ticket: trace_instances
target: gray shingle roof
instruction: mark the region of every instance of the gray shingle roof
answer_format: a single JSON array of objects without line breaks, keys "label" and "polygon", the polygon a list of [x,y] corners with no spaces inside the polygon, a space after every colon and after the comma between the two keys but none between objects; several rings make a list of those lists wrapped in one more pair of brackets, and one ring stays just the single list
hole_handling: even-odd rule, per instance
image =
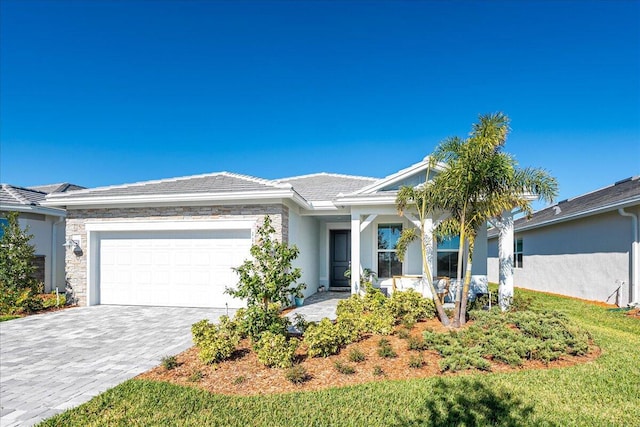
[{"label": "gray shingle roof", "polygon": [[[514,223],[514,229],[517,231],[524,228],[532,228],[546,223],[562,221],[574,216],[585,215],[616,209],[620,205],[627,203],[640,204],[640,176],[636,176],[618,182],[610,186],[573,198],[561,201],[556,204],[541,210],[534,213],[530,219],[524,218],[517,219]],[[494,228],[489,231],[489,237],[493,237],[498,234]]]},{"label": "gray shingle roof", "polygon": [[49,195],[48,200],[67,200],[76,198],[132,196],[180,194],[210,193],[250,192],[272,190],[280,188],[287,188],[289,186],[258,178],[225,172],[183,177],[104,187],[100,187],[54,194]]},{"label": "gray shingle roof", "polygon": [[81,186],[69,183],[58,183],[56,184],[49,184],[45,185],[33,186],[28,187],[29,189],[38,191],[43,192],[48,194],[78,190],[87,188]]},{"label": "gray shingle roof", "polygon": [[1,184],[0,189],[0,203],[3,205],[37,205],[46,198],[46,193],[44,192],[22,187],[14,186],[7,184]]},{"label": "gray shingle roof", "polygon": [[376,181],[376,178],[324,173],[325,172],[279,179],[278,178],[277,182],[289,184],[303,197],[308,201],[328,201],[333,200],[339,193],[350,193],[360,189]]}]

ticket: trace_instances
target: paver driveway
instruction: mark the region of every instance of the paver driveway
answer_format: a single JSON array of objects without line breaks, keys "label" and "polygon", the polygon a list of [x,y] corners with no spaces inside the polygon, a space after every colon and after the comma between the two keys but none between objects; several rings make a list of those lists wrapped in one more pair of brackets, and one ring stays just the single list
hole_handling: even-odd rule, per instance
[{"label": "paver driveway", "polygon": [[76,308],[18,319],[0,323],[0,427],[31,425],[60,412],[85,402],[110,388],[159,364],[163,356],[179,353],[192,345],[190,330],[191,324],[204,318],[215,320],[225,313],[223,309],[112,306],[100,306]]}]

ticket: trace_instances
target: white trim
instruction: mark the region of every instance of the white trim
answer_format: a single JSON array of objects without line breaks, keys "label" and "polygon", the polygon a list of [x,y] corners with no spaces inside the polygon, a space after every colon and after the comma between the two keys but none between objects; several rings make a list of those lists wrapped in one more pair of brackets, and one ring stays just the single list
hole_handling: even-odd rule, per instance
[{"label": "white trim", "polygon": [[375,219],[378,215],[376,214],[371,214],[361,223],[360,228],[360,232],[363,232]]},{"label": "white trim", "polygon": [[[344,222],[327,222],[325,225],[325,260],[327,276],[323,278],[322,276],[319,281],[325,280],[327,284],[327,290],[331,285],[330,281],[331,273],[331,254],[330,235],[332,230],[351,230],[351,226],[349,220]],[[354,260],[351,260],[352,265]],[[353,243],[353,240],[350,241]]]},{"label": "white trim", "polygon": [[66,217],[66,210],[58,208],[28,205],[0,204],[0,211],[12,211],[29,213],[33,213],[57,217],[62,218]]},{"label": "white trim", "polygon": [[396,198],[395,194],[391,195],[387,195],[373,194],[374,195],[355,197],[338,197],[336,201],[337,205],[350,205],[354,206],[371,205],[395,205]]},{"label": "white trim", "polygon": [[154,221],[129,221],[123,222],[113,221],[91,222],[85,224],[86,231],[143,231],[174,230],[178,231],[187,230],[218,230],[241,229],[252,229],[256,223],[256,220],[218,219],[208,221],[164,221],[160,220]]},{"label": "white trim", "polygon": [[312,206],[291,188],[273,190],[240,192],[208,193],[168,194],[157,194],[126,196],[93,196],[68,198],[48,199],[40,203],[45,206],[91,206],[100,205],[139,204],[182,202],[207,202],[253,200],[290,198],[303,207],[310,210]]}]

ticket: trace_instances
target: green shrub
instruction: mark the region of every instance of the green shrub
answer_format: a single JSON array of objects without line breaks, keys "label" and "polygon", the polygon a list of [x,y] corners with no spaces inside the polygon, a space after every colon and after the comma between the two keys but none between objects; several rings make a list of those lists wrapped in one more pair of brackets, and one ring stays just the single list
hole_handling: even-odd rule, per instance
[{"label": "green shrub", "polygon": [[367,331],[364,318],[362,313],[359,313],[347,311],[343,311],[340,316],[337,317],[336,326],[340,332],[340,333],[345,339],[345,344],[360,341]]},{"label": "green shrub", "polygon": [[387,304],[393,316],[397,322],[412,322],[435,318],[435,306],[432,300],[425,298],[419,293],[411,289],[404,291],[397,291],[392,294]]},{"label": "green shrub", "polygon": [[395,324],[395,320],[392,314],[386,306],[387,299],[379,290],[368,285],[366,296],[353,295],[349,298],[339,302],[336,310],[337,318],[336,322],[341,325],[348,337],[348,342],[354,342],[360,340],[363,334],[368,333],[388,335],[393,332],[393,328]]},{"label": "green shrub", "polygon": [[270,367],[287,368],[292,366],[296,350],[300,342],[296,339],[288,339],[283,335],[274,333],[269,331],[265,331],[254,345],[258,360],[266,366]]},{"label": "green shrub", "polygon": [[425,364],[424,358],[423,358],[422,354],[417,354],[419,355],[411,355],[408,364],[409,367],[417,369],[422,368]]},{"label": "green shrub", "polygon": [[355,373],[355,368],[352,366],[348,364],[343,363],[339,361],[334,361],[334,366],[339,373],[347,375],[350,375]]},{"label": "green shrub", "polygon": [[373,334],[388,335],[392,333],[394,328],[395,319],[390,311],[385,307],[383,306],[373,311],[371,311],[364,315],[365,331]]},{"label": "green shrub", "polygon": [[402,328],[396,332],[398,337],[401,339],[408,339],[411,337],[410,330],[406,328]]},{"label": "green shrub", "polygon": [[412,336],[410,336],[407,341],[409,351],[410,350],[419,351],[426,350],[428,347],[427,343],[422,339],[418,337]]},{"label": "green shrub", "polygon": [[242,337],[248,337],[254,342],[259,340],[262,333],[266,331],[278,334],[286,335],[289,327],[291,324],[289,319],[281,314],[280,306],[277,304],[270,304],[266,310],[260,306],[252,306],[237,310],[234,320]]},{"label": "green shrub", "polygon": [[337,305],[336,309],[336,313],[337,319],[346,314],[350,315],[353,314],[360,314],[366,312],[363,298],[360,295],[354,294],[349,297],[350,298],[340,300]]},{"label": "green shrub", "polygon": [[[584,354],[588,352],[590,335],[571,323],[562,313],[554,312],[515,311],[502,314],[499,310],[491,311],[471,311],[470,316],[476,322],[465,330],[451,331],[447,334],[438,334],[428,330],[423,333],[425,349],[434,349],[442,355],[441,367],[443,370],[488,369],[490,365],[487,359],[515,366],[523,364],[525,360],[540,360],[546,362],[553,361],[566,354]],[[419,346],[413,342],[409,345]]]},{"label": "green shrub", "polygon": [[384,372],[382,368],[378,365],[375,365],[373,369],[373,375],[376,376],[380,376],[384,375]]},{"label": "green shrub", "polygon": [[407,314],[402,317],[402,318],[400,322],[404,328],[408,329],[412,329],[415,325],[417,321],[413,314]]},{"label": "green shrub", "polygon": [[56,296],[55,292],[50,294],[41,295],[42,303],[42,309],[46,309],[54,307],[61,307],[65,306],[66,302],[66,297],[64,293],[61,293]]},{"label": "green shrub", "polygon": [[388,339],[382,338],[379,342],[379,347],[377,352],[380,357],[387,358],[393,358],[397,357],[397,354],[393,349]]},{"label": "green shrub", "polygon": [[490,362],[476,354],[461,352],[452,354],[442,359],[439,363],[440,368],[442,372],[448,371],[455,372],[462,371],[460,370],[477,369],[487,371],[491,370]]},{"label": "green shrub", "polygon": [[224,322],[218,325],[210,323],[208,320],[204,319],[192,325],[191,329],[194,343],[199,350],[199,356],[202,363],[211,364],[227,359],[232,355],[240,341],[240,337],[237,331],[233,326],[234,322]]},{"label": "green shrub", "polygon": [[285,374],[285,378],[291,382],[295,384],[300,384],[307,381],[311,378],[306,369],[301,365],[296,365],[286,370]]},{"label": "green shrub", "polygon": [[204,376],[204,375],[201,370],[195,369],[188,378],[188,381],[191,382],[199,382]]},{"label": "green shrub", "polygon": [[178,366],[178,362],[176,356],[166,356],[161,359],[161,364],[165,370],[172,370],[176,368]]},{"label": "green shrub", "polygon": [[247,380],[246,376],[242,375],[241,375],[234,378],[233,383],[234,385],[238,385],[243,384]]},{"label": "green shrub", "polygon": [[362,362],[366,360],[366,357],[364,353],[361,349],[357,348],[353,348],[349,353],[349,361],[357,363]]},{"label": "green shrub", "polygon": [[327,357],[338,353],[345,344],[346,338],[343,332],[338,325],[333,323],[329,319],[323,318],[319,323],[310,324],[304,336],[304,343],[307,347],[309,357],[315,357],[319,356]]},{"label": "green shrub", "polygon": [[299,313],[295,313],[293,317],[293,325],[300,333],[304,334],[309,324],[310,324],[303,315]]},{"label": "green shrub", "polygon": [[386,305],[387,301],[387,297],[382,293],[380,289],[376,288],[369,282],[364,282],[363,285],[365,292],[363,299],[365,308],[365,310],[370,311],[374,311]]},{"label": "green shrub", "polygon": [[7,224],[0,225],[2,229],[0,240],[0,313],[7,314],[29,313],[42,309],[42,300],[38,295],[44,291],[43,284],[37,282],[34,277],[36,270],[34,262],[35,256],[35,246],[29,243],[33,236],[29,232],[28,227],[23,230],[20,226],[17,212],[8,212],[6,216]]}]

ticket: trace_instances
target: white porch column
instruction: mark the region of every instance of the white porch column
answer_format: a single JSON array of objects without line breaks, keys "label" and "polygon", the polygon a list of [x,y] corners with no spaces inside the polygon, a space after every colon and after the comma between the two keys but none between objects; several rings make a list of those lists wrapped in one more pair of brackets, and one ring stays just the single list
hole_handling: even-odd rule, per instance
[{"label": "white porch column", "polygon": [[361,267],[360,266],[360,213],[352,213],[351,218],[351,281],[351,293],[355,294],[359,292],[359,283]]},{"label": "white porch column", "polygon": [[498,246],[499,268],[499,303],[502,310],[508,309],[514,294],[513,270],[514,240],[514,233],[513,214],[509,211],[505,211],[496,222],[499,233]]}]

